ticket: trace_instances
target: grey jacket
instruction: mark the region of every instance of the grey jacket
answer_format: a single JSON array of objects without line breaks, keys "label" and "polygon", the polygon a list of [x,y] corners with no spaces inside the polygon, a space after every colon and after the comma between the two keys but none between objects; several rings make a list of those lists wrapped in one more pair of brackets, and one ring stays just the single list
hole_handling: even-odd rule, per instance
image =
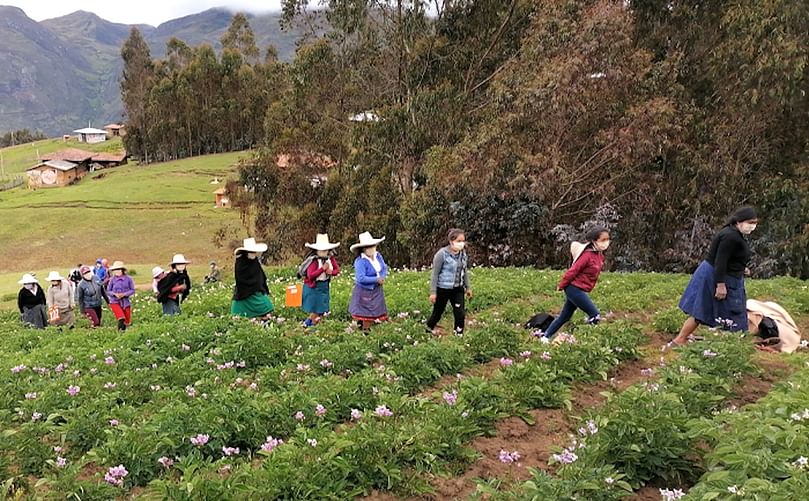
[{"label": "grey jacket", "polygon": [[430,294],[436,294],[437,288],[448,289],[463,286],[465,290],[469,290],[468,258],[466,252],[462,251],[457,255],[452,254],[448,246],[439,250],[435,255],[433,261],[430,289]]}]

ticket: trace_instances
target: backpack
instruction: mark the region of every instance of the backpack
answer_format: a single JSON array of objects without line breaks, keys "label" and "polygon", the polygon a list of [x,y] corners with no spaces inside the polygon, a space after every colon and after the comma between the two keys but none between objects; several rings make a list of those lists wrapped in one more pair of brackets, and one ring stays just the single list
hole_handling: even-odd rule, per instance
[{"label": "backpack", "polygon": [[317,256],[313,254],[306,257],[303,261],[298,267],[296,275],[298,279],[302,279],[306,277],[308,268]]},{"label": "backpack", "polygon": [[529,319],[526,323],[524,327],[527,329],[536,329],[544,331],[548,328],[555,319],[555,316],[545,313],[538,313]]}]

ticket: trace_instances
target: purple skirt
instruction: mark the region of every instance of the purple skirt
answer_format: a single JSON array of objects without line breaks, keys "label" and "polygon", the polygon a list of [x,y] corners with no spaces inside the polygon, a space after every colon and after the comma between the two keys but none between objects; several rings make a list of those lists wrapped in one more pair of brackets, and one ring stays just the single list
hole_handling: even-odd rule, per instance
[{"label": "purple skirt", "polygon": [[373,321],[385,321],[388,317],[388,313],[384,295],[384,291],[382,286],[377,286],[370,290],[355,285],[353,291],[349,307],[349,312],[354,320]]},{"label": "purple skirt", "polygon": [[714,275],[714,268],[708,261],[703,261],[694,273],[679,303],[679,308],[685,313],[694,318],[701,324],[711,327],[720,327],[725,330],[736,331],[748,331],[748,323],[746,305],[746,293],[743,279],[725,275],[725,282],[727,290],[727,297],[723,300],[718,300],[714,297],[716,286]]}]

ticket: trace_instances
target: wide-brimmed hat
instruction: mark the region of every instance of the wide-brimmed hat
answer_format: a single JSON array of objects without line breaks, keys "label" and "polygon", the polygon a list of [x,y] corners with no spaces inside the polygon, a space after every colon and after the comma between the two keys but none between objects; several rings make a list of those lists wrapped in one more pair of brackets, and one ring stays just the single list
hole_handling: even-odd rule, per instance
[{"label": "wide-brimmed hat", "polygon": [[255,238],[248,238],[243,240],[243,246],[235,249],[234,254],[238,254],[239,252],[244,251],[252,253],[260,253],[265,252],[268,248],[267,244],[263,243],[257,243]]},{"label": "wide-brimmed hat", "polygon": [[587,247],[590,244],[576,241],[572,241],[570,245],[570,250],[572,257],[573,263],[575,263]]},{"label": "wide-brimmed hat", "polygon": [[349,250],[353,251],[356,249],[374,246],[380,243],[385,240],[385,237],[377,238],[372,237],[371,232],[364,232],[359,235],[359,242],[351,246]]},{"label": "wide-brimmed hat", "polygon": [[91,267],[86,265],[80,267],[79,272],[82,275],[87,274],[85,273],[91,272],[93,271]]},{"label": "wide-brimmed hat", "polygon": [[159,266],[157,266],[152,269],[152,274],[153,278],[157,278],[160,274],[164,273],[164,269]]},{"label": "wide-brimmed hat", "polygon": [[315,243],[306,243],[304,246],[317,251],[325,251],[332,250],[340,246],[340,243],[330,243],[328,234],[317,234]]},{"label": "wide-brimmed hat", "polygon": [[51,271],[48,276],[47,275],[46,281],[61,281],[65,280],[65,278],[61,276],[59,272],[55,271]]},{"label": "wide-brimmed hat", "polygon": [[37,284],[39,283],[37,279],[31,274],[27,273],[22,276],[22,279],[18,281],[18,284],[24,285],[27,284],[33,284],[33,283]]},{"label": "wide-brimmed hat", "polygon": [[191,263],[190,261],[185,258],[183,254],[175,254],[170,264],[170,265],[181,264],[187,264]]},{"label": "wide-brimmed hat", "polygon": [[114,261],[112,266],[108,267],[110,271],[119,270],[117,269],[125,270],[127,269],[123,262],[121,261]]}]

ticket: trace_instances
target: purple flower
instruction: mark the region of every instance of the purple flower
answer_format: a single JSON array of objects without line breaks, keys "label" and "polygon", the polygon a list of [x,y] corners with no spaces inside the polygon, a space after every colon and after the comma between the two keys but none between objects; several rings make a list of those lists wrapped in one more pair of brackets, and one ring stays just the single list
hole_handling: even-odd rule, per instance
[{"label": "purple flower", "polygon": [[375,414],[380,417],[389,417],[393,416],[393,412],[385,405],[379,405],[381,406],[377,406],[375,410]]},{"label": "purple flower", "polygon": [[37,398],[37,396],[38,396],[36,392],[25,393],[25,399],[29,400],[33,400]]},{"label": "purple flower", "polygon": [[43,414],[38,412],[33,412],[32,414],[32,418],[31,418],[34,422],[39,420],[42,418]]},{"label": "purple flower", "polygon": [[197,393],[197,391],[193,386],[189,385],[187,385],[185,389],[186,396],[193,397],[191,398],[196,397]]},{"label": "purple flower", "polygon": [[116,419],[110,419],[109,422],[110,426],[115,427],[116,427],[119,425],[119,421]]},{"label": "purple flower", "polygon": [[172,459],[168,457],[164,456],[158,459],[159,464],[166,468],[170,468],[174,463],[173,459]]},{"label": "purple flower", "polygon": [[55,464],[57,468],[63,468],[66,466],[67,462],[66,458],[59,456],[56,459],[56,460]]},{"label": "purple flower", "polygon": [[443,392],[443,398],[447,405],[452,406],[456,405],[457,399],[457,392],[458,391],[454,390],[450,393],[451,392]]},{"label": "purple flower", "polygon": [[123,465],[119,465],[114,467],[110,467],[108,471],[105,475],[104,480],[110,484],[119,487],[123,485],[123,479],[128,475],[128,471],[126,469]]},{"label": "purple flower", "polygon": [[716,357],[717,355],[717,353],[712,351],[708,349],[707,349],[703,351],[703,356],[711,358],[712,357]]},{"label": "purple flower", "polygon": [[249,387],[250,390],[256,391],[258,388],[257,384],[254,382],[250,384]]},{"label": "purple flower", "polygon": [[320,361],[320,365],[325,369],[327,369],[333,367],[333,363],[327,359],[324,359]]},{"label": "purple flower", "polygon": [[588,420],[586,424],[588,430],[591,435],[592,435],[598,432],[598,427],[596,423],[592,420]]},{"label": "purple flower", "polygon": [[21,372],[28,368],[26,366],[22,364],[21,364],[10,369],[13,374],[16,374]]},{"label": "purple flower", "polygon": [[543,360],[547,360],[546,361],[551,359],[551,355],[549,352],[545,351],[544,351],[541,356],[540,358]]},{"label": "purple flower", "polygon": [[71,396],[75,396],[79,394],[80,392],[80,386],[71,385],[66,389],[67,393]]},{"label": "purple flower", "polygon": [[321,416],[325,415],[327,411],[325,407],[320,404],[317,404],[315,411],[315,412],[317,416]]},{"label": "purple flower", "polygon": [[530,358],[532,354],[532,352],[530,351],[524,351],[520,353],[520,356],[526,359]]},{"label": "purple flower", "polygon": [[662,500],[667,501],[674,501],[679,499],[685,496],[685,493],[680,489],[674,489],[670,490],[661,488],[659,491],[662,497]]},{"label": "purple flower", "polygon": [[232,456],[237,455],[239,454],[240,450],[238,447],[222,447],[222,451],[224,456],[228,457]]},{"label": "purple flower", "polygon": [[352,421],[356,421],[361,419],[363,415],[362,412],[357,409],[351,409],[351,419]]},{"label": "purple flower", "polygon": [[507,464],[511,464],[517,462],[521,457],[517,451],[509,452],[505,450],[501,450],[499,453],[499,460],[503,463]]},{"label": "purple flower", "polygon": [[114,389],[117,387],[117,384],[112,382],[108,382],[104,384],[104,388],[109,390]]},{"label": "purple flower", "polygon": [[284,443],[283,440],[274,438],[271,436],[267,436],[264,444],[262,445],[261,450],[268,452],[272,452],[275,448]]},{"label": "purple flower", "polygon": [[115,365],[116,361],[115,360],[112,356],[109,356],[105,358],[104,363],[107,365]]},{"label": "purple flower", "polygon": [[199,447],[203,446],[208,443],[210,437],[206,434],[199,434],[195,436],[190,438],[190,442],[194,445],[198,447]]},{"label": "purple flower", "polygon": [[305,416],[303,412],[301,411],[297,411],[294,415],[295,420],[300,421],[298,422],[305,420]]},{"label": "purple flower", "polygon": [[502,367],[505,367],[513,365],[513,359],[502,357],[499,362]]},{"label": "purple flower", "polygon": [[555,461],[564,464],[570,464],[576,461],[578,457],[572,450],[565,448],[561,454],[553,454],[552,456]]},{"label": "purple flower", "polygon": [[309,370],[310,366],[305,364],[297,364],[296,369],[296,370],[300,372],[304,372]]},{"label": "purple flower", "polygon": [[66,365],[62,363],[59,363],[54,369],[55,372],[60,373],[64,371],[66,367]]},{"label": "purple flower", "polygon": [[54,448],[53,446],[53,451],[58,454],[62,452],[63,450],[64,449],[60,446],[55,446]]},{"label": "purple flower", "polygon": [[642,376],[647,377],[648,377],[652,376],[653,372],[653,369],[649,368],[642,368],[640,372]]},{"label": "purple flower", "polygon": [[609,485],[613,485],[615,481],[612,477],[606,477],[605,479],[605,483]]}]

